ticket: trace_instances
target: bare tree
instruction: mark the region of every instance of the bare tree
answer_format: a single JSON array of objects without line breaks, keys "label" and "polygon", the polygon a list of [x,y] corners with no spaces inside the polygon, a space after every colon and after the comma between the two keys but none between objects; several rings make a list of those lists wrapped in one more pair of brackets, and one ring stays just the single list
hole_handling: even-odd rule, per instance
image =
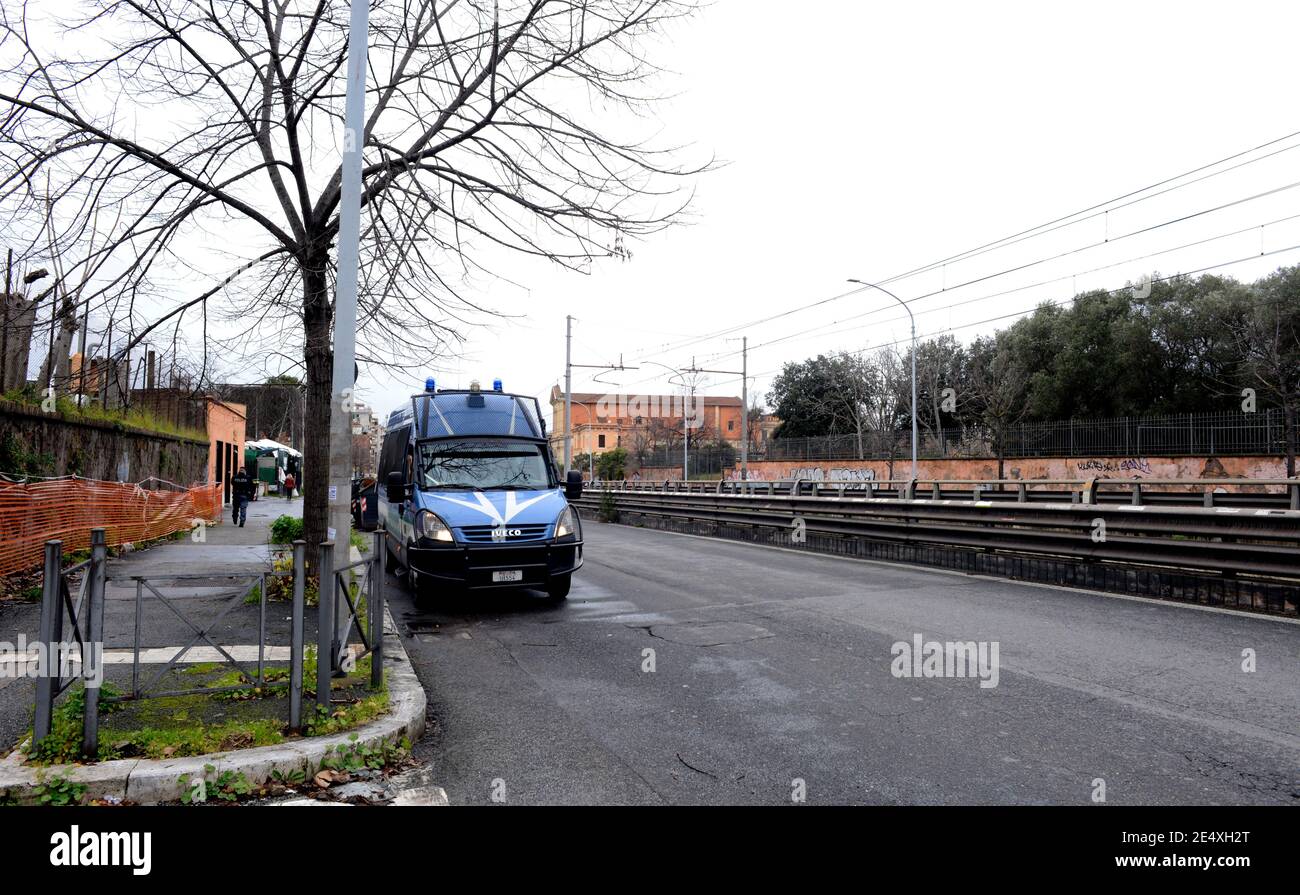
[{"label": "bare tree", "polygon": [[894,479],[894,466],[897,458],[902,423],[906,417],[907,406],[904,400],[904,384],[907,380],[901,356],[891,349],[882,348],[867,359],[869,373],[867,411],[867,417],[876,442],[873,451],[887,461],[889,479]]},{"label": "bare tree", "polygon": [[[10,171],[0,182],[0,202],[21,207],[42,175],[64,185],[62,220],[84,207],[121,212],[110,243],[90,260],[114,262],[83,302],[113,305],[115,320],[129,331],[118,350],[126,354],[159,327],[194,326],[208,364],[209,326],[226,299],[225,337],[248,351],[300,353],[306,386],[305,523],[307,538],[320,541],[325,532],[335,250],[341,182],[339,141],[359,139],[364,152],[358,362],[420,368],[455,346],[480,308],[465,290],[466,279],[500,262],[503,249],[582,270],[596,257],[627,255],[622,238],[649,233],[673,221],[685,203],[676,193],[689,170],[675,162],[676,147],[658,147],[614,132],[654,102],[654,66],[645,58],[649,42],[664,26],[693,12],[693,0],[401,0],[372,3],[366,123],[363,135],[343,134],[343,86],[348,24],[346,0],[82,0],[73,10],[42,18],[32,2],[7,8],[0,29],[0,124]],[[162,275],[188,270],[205,286],[180,299],[152,287]],[[212,254],[223,249],[234,274],[213,272]],[[189,261],[189,249],[206,241],[208,267]],[[237,250],[236,232],[255,247]]]},{"label": "bare tree", "polygon": [[[941,456],[946,456],[948,448],[944,417],[945,412],[955,422],[956,413],[944,411],[945,389],[952,389],[955,396],[963,377],[964,352],[961,346],[950,333],[936,338],[923,341],[917,347],[918,409],[918,422],[923,431],[933,439]],[[910,361],[910,347],[904,361]]]},{"label": "bare tree", "polygon": [[1287,477],[1296,476],[1297,418],[1300,413],[1300,266],[1280,269],[1256,284],[1252,295],[1238,305],[1237,312],[1228,318],[1231,322],[1230,330],[1238,347],[1248,381],[1278,401],[1282,408]]},{"label": "bare tree", "polygon": [[1004,479],[1004,464],[1008,438],[1013,427],[1023,420],[1027,412],[1026,397],[1029,381],[1027,372],[1010,347],[1006,338],[985,337],[975,340],[970,347],[969,397],[988,436],[998,464],[997,479]]}]

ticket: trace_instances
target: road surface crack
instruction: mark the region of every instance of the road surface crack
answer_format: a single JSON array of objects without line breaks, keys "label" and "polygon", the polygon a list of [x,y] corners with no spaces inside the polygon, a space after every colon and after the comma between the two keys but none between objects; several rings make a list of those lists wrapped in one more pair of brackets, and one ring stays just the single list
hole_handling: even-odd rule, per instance
[{"label": "road surface crack", "polygon": [[718,778],[715,774],[694,766],[685,760],[680,753],[676,753],[676,758],[686,767],[698,773],[706,776],[717,781]]}]

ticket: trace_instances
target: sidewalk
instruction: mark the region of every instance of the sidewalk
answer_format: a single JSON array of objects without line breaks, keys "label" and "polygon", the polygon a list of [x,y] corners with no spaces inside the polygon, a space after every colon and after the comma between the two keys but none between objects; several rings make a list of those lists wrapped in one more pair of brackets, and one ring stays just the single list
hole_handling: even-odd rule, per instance
[{"label": "sidewalk", "polygon": [[[244,604],[239,596],[246,592],[254,576],[272,569],[272,551],[268,542],[271,523],[281,515],[301,516],[302,502],[267,497],[250,503],[245,528],[231,525],[231,507],[224,508],[222,523],[205,527],[201,543],[187,534],[144,550],[125,553],[108,562],[104,630],[106,651],[131,648],[136,620],[136,586],[129,576],[205,575],[202,580],[150,582],[196,624],[205,629],[217,616],[223,616],[208,634],[220,645],[255,646],[258,642],[259,606]],[[193,629],[146,589],[141,614],[141,649],[151,652],[142,658],[165,662],[195,636]],[[35,696],[35,680],[0,676],[0,752],[10,749],[30,726]],[[40,609],[39,603],[0,603],[0,641],[15,643],[21,633],[30,642],[37,640]],[[290,633],[289,603],[269,602],[265,620],[268,644],[288,644]],[[131,662],[108,659],[106,678],[129,689]],[[202,651],[186,655],[190,661],[208,661],[212,650],[201,640]],[[315,613],[307,612],[305,637],[310,641],[315,632]],[[267,650],[268,661],[280,652]],[[245,576],[232,579],[220,576]]]}]

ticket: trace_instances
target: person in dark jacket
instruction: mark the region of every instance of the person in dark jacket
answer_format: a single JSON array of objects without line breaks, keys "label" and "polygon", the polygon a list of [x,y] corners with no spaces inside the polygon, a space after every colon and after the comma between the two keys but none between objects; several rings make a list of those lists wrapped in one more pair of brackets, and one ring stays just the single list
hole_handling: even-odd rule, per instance
[{"label": "person in dark jacket", "polygon": [[247,513],[247,506],[252,497],[255,484],[254,480],[249,476],[245,467],[240,467],[238,473],[232,478],[233,522],[237,523],[240,527],[244,527]]}]

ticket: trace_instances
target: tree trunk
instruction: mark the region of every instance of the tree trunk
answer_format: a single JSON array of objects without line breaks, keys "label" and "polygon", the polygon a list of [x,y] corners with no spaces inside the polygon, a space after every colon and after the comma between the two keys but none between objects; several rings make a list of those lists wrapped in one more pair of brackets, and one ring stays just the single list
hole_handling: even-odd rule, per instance
[{"label": "tree trunk", "polygon": [[332,382],[332,351],[331,328],[332,310],[327,269],[328,257],[323,254],[309,259],[303,265],[304,287],[303,316],[305,343],[306,391],[304,399],[303,468],[299,487],[303,495],[303,523],[308,567],[314,569],[319,555],[319,544],[327,539],[328,517],[329,453]]}]

